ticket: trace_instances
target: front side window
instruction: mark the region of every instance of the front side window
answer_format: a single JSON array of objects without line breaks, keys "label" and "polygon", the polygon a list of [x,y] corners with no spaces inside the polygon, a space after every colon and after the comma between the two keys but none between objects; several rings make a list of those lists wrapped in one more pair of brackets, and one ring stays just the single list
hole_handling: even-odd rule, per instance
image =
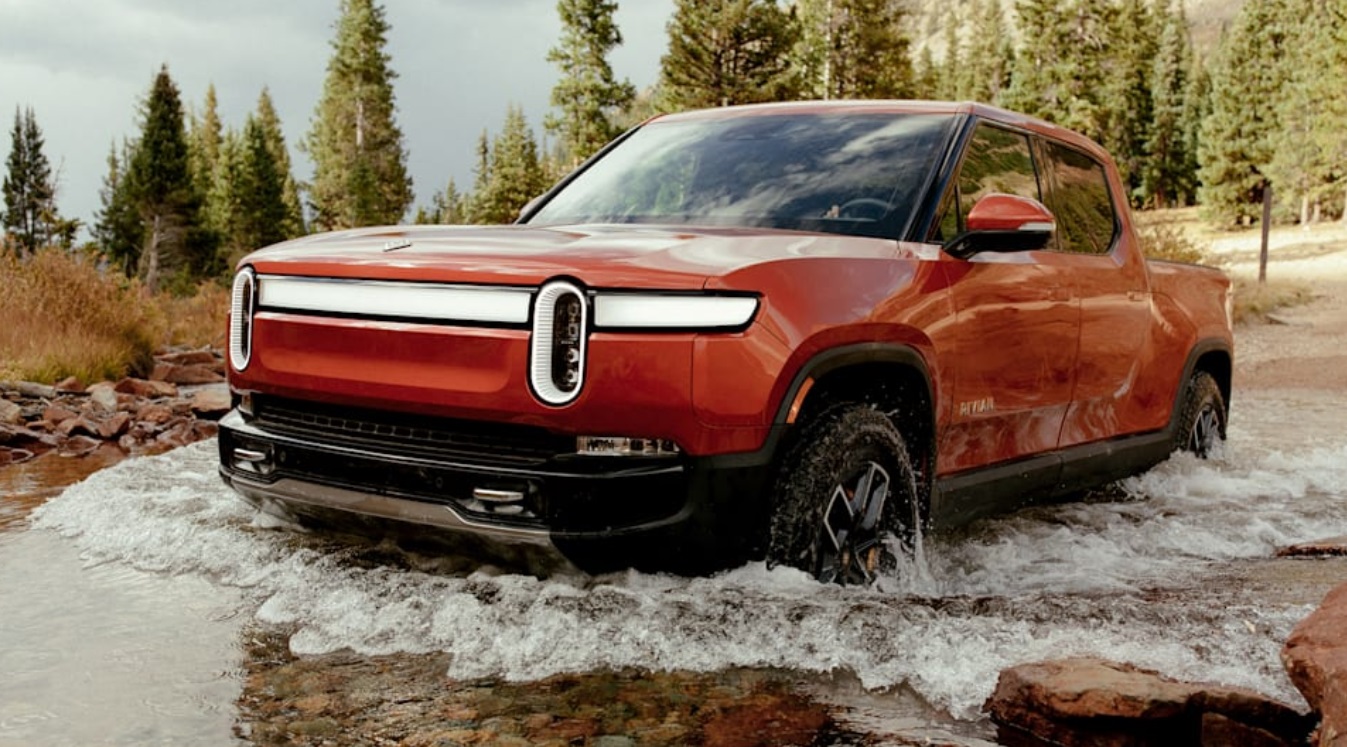
[{"label": "front side window", "polygon": [[937,226],[939,231],[931,238],[942,243],[953,238],[965,229],[967,215],[980,198],[990,193],[1005,193],[1041,200],[1040,188],[1027,136],[984,123],[979,123],[970,140],[957,178],[952,198],[947,200],[944,213]]},{"label": "front side window", "polygon": [[1056,218],[1058,239],[1062,251],[1092,254],[1103,254],[1111,251],[1117,232],[1117,221],[1103,165],[1084,153],[1053,142],[1044,142],[1044,150],[1052,177],[1053,187],[1048,205]]},{"label": "front side window", "polygon": [[794,112],[690,119],[657,120],[637,131],[568,184],[526,221],[534,225],[622,223],[763,227],[893,237],[906,226],[954,118],[948,115],[859,112],[803,113]]}]

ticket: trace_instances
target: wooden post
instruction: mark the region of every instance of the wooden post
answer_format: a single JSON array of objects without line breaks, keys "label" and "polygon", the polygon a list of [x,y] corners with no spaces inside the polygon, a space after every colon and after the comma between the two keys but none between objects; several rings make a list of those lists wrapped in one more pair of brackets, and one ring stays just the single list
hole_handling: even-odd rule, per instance
[{"label": "wooden post", "polygon": [[1258,282],[1260,287],[1266,285],[1266,273],[1268,260],[1269,236],[1272,206],[1273,190],[1271,183],[1265,183],[1264,187],[1261,232],[1261,239]]}]

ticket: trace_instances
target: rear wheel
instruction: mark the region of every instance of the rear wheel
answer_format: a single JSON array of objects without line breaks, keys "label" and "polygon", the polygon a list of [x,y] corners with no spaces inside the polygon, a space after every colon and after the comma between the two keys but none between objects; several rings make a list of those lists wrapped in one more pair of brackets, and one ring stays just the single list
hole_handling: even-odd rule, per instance
[{"label": "rear wheel", "polygon": [[806,571],[824,583],[868,584],[896,565],[893,539],[911,541],[917,526],[914,473],[903,437],[887,416],[869,406],[845,404],[826,411],[805,428],[797,445],[788,453],[775,490],[776,503],[771,522],[767,559],[770,565],[787,565]]},{"label": "rear wheel", "polygon": [[1226,408],[1220,387],[1210,374],[1199,371],[1189,379],[1175,435],[1175,450],[1187,451],[1203,458],[1208,457],[1220,442],[1224,441],[1226,434]]}]

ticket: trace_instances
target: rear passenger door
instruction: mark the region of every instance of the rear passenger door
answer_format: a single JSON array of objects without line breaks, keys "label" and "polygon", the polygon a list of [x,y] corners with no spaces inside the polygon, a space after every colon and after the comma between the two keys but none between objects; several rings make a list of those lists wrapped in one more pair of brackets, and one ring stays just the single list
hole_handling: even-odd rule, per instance
[{"label": "rear passenger door", "polygon": [[1046,203],[1056,218],[1056,250],[1080,304],[1081,326],[1078,361],[1075,367],[1074,389],[1062,429],[1060,445],[1066,447],[1153,428],[1145,419],[1150,412],[1168,413],[1168,404],[1140,403],[1133,394],[1143,361],[1150,304],[1147,272],[1139,248],[1130,244],[1130,233],[1122,230],[1124,191],[1101,162],[1084,150],[1043,138],[1040,150],[1047,194]]},{"label": "rear passenger door", "polygon": [[[938,461],[942,475],[995,464],[1054,450],[1071,397],[1080,318],[1069,268],[1063,267],[1061,253],[1049,251],[983,252],[963,261],[944,253],[942,264],[956,309],[955,354],[948,363],[953,369],[952,407],[940,438]],[[944,242],[963,231],[968,213],[979,198],[995,191],[1044,200],[1029,134],[983,122],[971,133],[948,203],[932,238]]]}]

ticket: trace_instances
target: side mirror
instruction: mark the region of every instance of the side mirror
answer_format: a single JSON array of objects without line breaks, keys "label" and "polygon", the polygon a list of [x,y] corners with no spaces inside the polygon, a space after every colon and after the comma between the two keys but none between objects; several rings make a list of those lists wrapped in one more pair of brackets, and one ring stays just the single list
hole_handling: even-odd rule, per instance
[{"label": "side mirror", "polygon": [[981,198],[970,211],[966,220],[966,231],[947,243],[944,250],[952,256],[962,259],[984,252],[1017,252],[1041,249],[1046,245],[1055,227],[1055,218],[1043,204],[1031,198],[993,192]]}]

